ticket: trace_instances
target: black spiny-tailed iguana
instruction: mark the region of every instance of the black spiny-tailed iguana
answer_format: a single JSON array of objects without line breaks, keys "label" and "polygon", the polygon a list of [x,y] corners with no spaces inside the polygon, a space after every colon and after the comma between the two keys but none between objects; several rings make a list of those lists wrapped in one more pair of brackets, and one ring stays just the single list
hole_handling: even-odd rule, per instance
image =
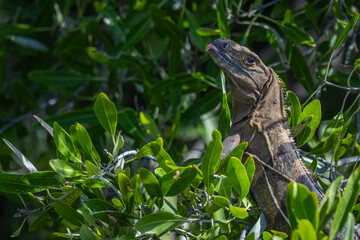
[{"label": "black spiny-tailed iguana", "polygon": [[[241,142],[248,142],[247,154],[252,155],[255,161],[256,169],[251,186],[251,192],[259,207],[264,213],[271,228],[290,234],[291,230],[286,211],[286,192],[289,182],[294,181],[305,185],[318,196],[319,202],[323,199],[324,193],[317,184],[314,174],[305,167],[293,141],[287,121],[287,116],[285,110],[284,92],[282,84],[273,70],[265,65],[258,56],[245,47],[241,46],[233,41],[225,38],[220,38],[207,46],[207,50],[214,61],[223,71],[230,83],[234,116],[233,123],[229,135],[223,142],[224,147],[223,156],[225,156],[230,152]],[[327,226],[325,230],[327,232],[330,226]]]}]

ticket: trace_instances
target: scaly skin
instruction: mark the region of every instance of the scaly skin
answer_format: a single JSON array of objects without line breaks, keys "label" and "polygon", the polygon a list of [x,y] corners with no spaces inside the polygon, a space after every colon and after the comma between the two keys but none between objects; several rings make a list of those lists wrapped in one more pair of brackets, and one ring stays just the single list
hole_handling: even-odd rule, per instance
[{"label": "scaly skin", "polygon": [[323,199],[324,194],[317,184],[314,174],[304,166],[301,155],[298,153],[290,133],[285,110],[284,93],[282,84],[273,70],[265,65],[258,56],[245,47],[225,38],[220,38],[207,46],[207,50],[214,61],[223,71],[230,83],[233,102],[234,119],[229,136],[223,142],[224,147],[223,156],[225,156],[230,152],[241,142],[248,142],[247,154],[254,157],[256,168],[251,187],[251,192],[261,210],[265,215],[269,226],[273,229],[290,234],[291,230],[286,211],[286,189],[291,180],[305,185],[318,196],[319,202]]}]

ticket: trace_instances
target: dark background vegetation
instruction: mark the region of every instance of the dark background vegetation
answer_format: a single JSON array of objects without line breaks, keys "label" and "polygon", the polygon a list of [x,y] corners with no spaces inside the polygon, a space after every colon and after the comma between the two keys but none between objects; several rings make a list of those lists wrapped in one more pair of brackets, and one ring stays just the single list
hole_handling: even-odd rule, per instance
[{"label": "dark background vegetation", "polygon": [[[213,128],[217,128],[217,119],[221,94],[220,70],[205,52],[205,46],[219,37],[219,25],[215,1],[153,1],[139,0],[117,1],[64,0],[40,1],[2,0],[0,4],[0,136],[14,144],[40,170],[49,169],[48,160],[56,157],[56,148],[52,139],[34,118],[34,113],[51,125],[56,120],[65,130],[76,121],[86,126],[99,153],[110,144],[95,116],[92,106],[99,92],[105,92],[122,113],[118,121],[125,138],[125,150],[136,149],[155,138],[156,134],[147,132],[139,120],[139,111],[147,114],[155,121],[169,153],[177,163],[196,145],[202,148],[208,141]],[[225,13],[232,39],[250,48],[275,69],[288,88],[296,93],[303,102],[322,82],[334,43],[347,22],[359,9],[359,2],[354,0],[336,1],[319,0],[313,1],[229,1],[224,1]],[[358,25],[335,53],[328,80],[342,86],[346,86],[346,81],[355,60],[359,55]],[[22,204],[16,195],[1,194],[0,223],[1,238],[8,236],[19,227],[21,220],[11,217]],[[332,118],[341,108],[343,98],[347,90],[326,86],[326,92],[317,95],[321,99],[324,121]],[[15,173],[25,173],[24,169],[15,163],[10,149],[0,140],[0,171]],[[308,33],[313,38],[299,38],[282,27],[283,21],[290,21],[303,33]],[[21,239],[47,239],[50,228],[34,233],[23,231]],[[356,71],[350,83],[354,87],[359,87],[359,75]],[[351,104],[352,93],[346,104]],[[356,132],[355,122],[352,131]]]}]

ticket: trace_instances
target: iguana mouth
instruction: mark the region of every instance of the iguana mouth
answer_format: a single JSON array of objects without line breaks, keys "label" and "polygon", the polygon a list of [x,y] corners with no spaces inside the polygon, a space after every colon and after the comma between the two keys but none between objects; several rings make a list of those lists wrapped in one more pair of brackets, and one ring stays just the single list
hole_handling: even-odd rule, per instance
[{"label": "iguana mouth", "polygon": [[245,72],[243,66],[237,62],[233,60],[230,56],[223,52],[219,51],[219,50],[215,45],[211,44],[210,44],[206,46],[206,51],[210,53],[215,53],[215,55],[219,57],[223,60],[228,64],[240,71]]}]

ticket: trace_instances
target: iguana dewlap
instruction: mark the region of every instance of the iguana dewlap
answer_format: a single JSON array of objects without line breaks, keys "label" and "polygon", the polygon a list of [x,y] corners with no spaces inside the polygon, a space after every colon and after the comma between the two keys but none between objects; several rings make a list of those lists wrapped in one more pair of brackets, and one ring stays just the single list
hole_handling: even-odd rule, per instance
[{"label": "iguana dewlap", "polygon": [[320,203],[324,194],[317,184],[314,174],[304,166],[301,155],[297,151],[291,135],[286,116],[283,86],[275,72],[264,64],[259,57],[248,49],[226,38],[220,38],[207,46],[207,50],[214,61],[223,71],[230,84],[234,117],[229,136],[223,141],[223,157],[230,153],[240,142],[248,142],[247,154],[252,155],[257,165],[251,187],[251,192],[259,207],[264,212],[270,228],[290,234],[291,230],[286,211],[286,192],[288,184],[293,181],[303,184],[316,193]]}]

